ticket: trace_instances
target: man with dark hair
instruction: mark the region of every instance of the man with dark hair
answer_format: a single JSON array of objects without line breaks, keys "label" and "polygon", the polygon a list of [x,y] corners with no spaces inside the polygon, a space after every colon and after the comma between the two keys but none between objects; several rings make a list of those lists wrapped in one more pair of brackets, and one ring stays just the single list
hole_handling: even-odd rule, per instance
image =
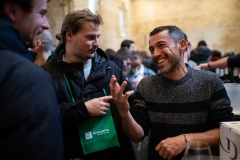
[{"label": "man with dark hair", "polygon": [[122,42],[120,48],[124,48],[128,49],[131,53],[135,50],[134,41],[130,40],[125,40],[123,41]]},{"label": "man with dark hair", "polygon": [[138,143],[142,141],[144,137],[148,135],[151,129],[149,144],[149,148],[148,159],[160,160],[167,159],[181,160],[183,155],[183,151],[189,142],[195,146],[197,141],[207,142],[212,147],[218,148],[220,136],[219,127],[219,122],[226,121],[230,121],[234,120],[231,104],[226,91],[222,82],[218,76],[211,72],[200,70],[195,70],[185,66],[184,59],[184,53],[188,47],[182,30],[175,26],[162,26],[156,28],[150,33],[149,48],[153,62],[157,65],[160,71],[158,75],[145,78],[139,83],[136,91],[134,107],[129,111],[129,103],[126,101],[133,91],[126,92],[124,95],[122,91],[126,85],[126,81],[120,86],[117,82],[116,76],[112,76],[110,84],[112,96],[119,110],[122,119],[122,123],[125,131],[133,142]]},{"label": "man with dark hair", "polygon": [[50,27],[45,15],[47,11],[47,0],[0,0],[0,52],[1,56],[0,63],[0,126],[0,159],[22,159],[26,160],[41,159],[49,159],[58,160],[63,158],[63,148],[62,131],[59,106],[58,107],[56,94],[54,90],[52,80],[48,74],[32,62],[35,58],[27,48],[31,48],[35,47],[36,41],[39,34]]},{"label": "man with dark hair", "polygon": [[125,72],[129,70],[131,66],[130,58],[132,53],[127,49],[125,48],[120,48],[116,53],[116,57],[122,60],[123,62],[123,64],[122,68],[119,68],[124,72]]},{"label": "man with dark hair", "polygon": [[207,43],[203,40],[200,40],[198,43],[197,47],[203,46],[207,47]]},{"label": "man with dark hair", "polygon": [[[59,45],[47,63],[42,66],[53,78],[55,82],[55,86],[58,93],[59,103],[61,107],[61,114],[63,118],[64,145],[65,151],[65,159],[103,160],[124,160],[122,159],[134,160],[134,154],[132,149],[131,142],[122,128],[120,116],[115,104],[111,102],[112,97],[106,95],[110,95],[109,83],[112,75],[117,76],[120,84],[126,79],[119,67],[109,59],[105,52],[99,48],[99,39],[100,33],[99,26],[103,23],[100,14],[94,14],[88,9],[83,10],[77,10],[70,13],[64,19],[61,30],[62,40],[62,44]],[[82,143],[80,141],[79,132],[84,129],[78,129],[78,125],[85,124],[88,120],[98,116],[106,116],[109,107],[110,107],[120,145],[120,147],[116,146],[96,152],[91,153],[84,155]],[[129,86],[130,89],[126,88],[126,92],[131,89],[130,83]],[[92,145],[100,145],[102,144],[95,143]]]}]

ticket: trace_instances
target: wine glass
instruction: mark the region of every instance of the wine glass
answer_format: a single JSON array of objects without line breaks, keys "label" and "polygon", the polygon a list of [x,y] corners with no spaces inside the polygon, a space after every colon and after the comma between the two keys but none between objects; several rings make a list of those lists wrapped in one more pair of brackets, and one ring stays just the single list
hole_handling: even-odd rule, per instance
[{"label": "wine glass", "polygon": [[196,142],[188,142],[187,146],[185,150],[184,155],[182,159],[183,160],[213,160],[213,159],[210,147],[207,143],[199,141],[194,141]]}]

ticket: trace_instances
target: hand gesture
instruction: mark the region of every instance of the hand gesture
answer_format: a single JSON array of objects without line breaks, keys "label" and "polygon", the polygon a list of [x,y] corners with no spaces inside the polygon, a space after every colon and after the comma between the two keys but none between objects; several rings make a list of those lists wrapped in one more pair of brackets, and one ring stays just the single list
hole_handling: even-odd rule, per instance
[{"label": "hand gesture", "polygon": [[172,158],[176,156],[183,151],[187,144],[184,139],[183,135],[179,135],[179,136],[167,138],[166,139],[161,141],[155,148],[158,153],[159,151],[159,155],[165,159],[171,160]]},{"label": "hand gesture", "polygon": [[124,90],[127,84],[127,83],[128,82],[124,81],[121,86],[117,83],[117,80],[115,76],[113,75],[110,82],[110,89],[112,97],[118,108],[120,115],[122,116],[127,114],[129,110],[129,105],[128,100],[129,96],[133,94],[134,93],[133,89],[132,91],[129,91],[124,94],[123,93]]},{"label": "hand gesture", "polygon": [[101,116],[105,115],[110,105],[110,104],[106,102],[109,102],[107,101],[112,99],[112,96],[106,96],[102,97],[96,98],[90,100],[86,102],[85,101],[85,105],[88,111],[91,116]]}]

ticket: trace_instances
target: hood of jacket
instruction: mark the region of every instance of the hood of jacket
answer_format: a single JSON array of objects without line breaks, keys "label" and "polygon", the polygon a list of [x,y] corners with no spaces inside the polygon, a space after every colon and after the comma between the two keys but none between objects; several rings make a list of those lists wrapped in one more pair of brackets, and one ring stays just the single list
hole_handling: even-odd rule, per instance
[{"label": "hood of jacket", "polygon": [[26,44],[25,44],[23,39],[21,35],[20,34],[8,20],[0,18],[0,39],[0,49],[3,50],[7,50],[13,52],[17,54],[19,54],[28,59],[32,61],[35,59],[36,53],[28,50]]},{"label": "hood of jacket", "polygon": [[[60,44],[56,49],[51,56],[48,61],[57,69],[61,72],[68,73],[70,74],[74,72],[74,69],[78,70],[83,67],[83,64],[81,63],[68,63],[63,61],[62,58],[66,51],[65,50],[65,46],[62,44]],[[100,68],[104,63],[105,65],[108,60],[109,62],[109,58],[108,56],[102,49],[98,48],[94,54],[94,56],[92,60],[92,70],[96,70]]]}]

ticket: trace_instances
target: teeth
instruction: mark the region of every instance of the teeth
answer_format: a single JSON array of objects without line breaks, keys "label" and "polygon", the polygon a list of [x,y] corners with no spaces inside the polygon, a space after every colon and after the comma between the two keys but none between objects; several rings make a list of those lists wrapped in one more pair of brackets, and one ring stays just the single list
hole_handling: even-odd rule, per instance
[{"label": "teeth", "polygon": [[160,64],[166,60],[164,59],[160,59],[158,62],[158,64]]}]

